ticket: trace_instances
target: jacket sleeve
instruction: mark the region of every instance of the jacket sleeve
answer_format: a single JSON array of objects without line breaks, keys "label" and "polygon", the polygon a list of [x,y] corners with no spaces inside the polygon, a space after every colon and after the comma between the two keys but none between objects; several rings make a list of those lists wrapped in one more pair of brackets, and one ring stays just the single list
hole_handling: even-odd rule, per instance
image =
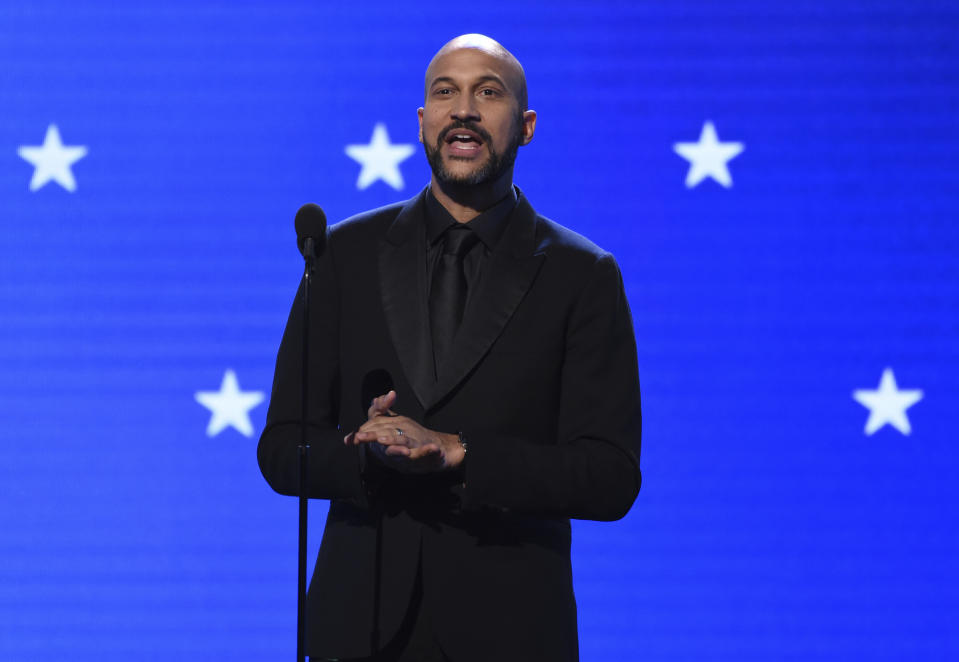
[{"label": "jacket sleeve", "polygon": [[[359,448],[342,444],[343,433],[338,429],[339,393],[338,303],[331,244],[328,234],[327,248],[315,262],[311,291],[307,438],[309,447],[306,494],[312,498],[336,498],[349,499],[360,505],[367,503],[362,477],[363,457]],[[258,464],[269,485],[280,494],[298,496],[298,449],[301,438],[301,396],[304,287],[302,281],[294,300],[278,352],[269,409],[265,428],[260,438],[257,451]]]},{"label": "jacket sleeve", "polygon": [[505,435],[478,433],[469,449],[462,495],[464,510],[493,508],[542,516],[614,521],[626,515],[639,492],[641,477],[638,460],[641,437],[641,414],[636,348],[632,322],[620,272],[612,256],[604,253],[597,261],[591,277],[576,299],[568,323],[560,389],[559,420],[555,442],[544,444]]}]

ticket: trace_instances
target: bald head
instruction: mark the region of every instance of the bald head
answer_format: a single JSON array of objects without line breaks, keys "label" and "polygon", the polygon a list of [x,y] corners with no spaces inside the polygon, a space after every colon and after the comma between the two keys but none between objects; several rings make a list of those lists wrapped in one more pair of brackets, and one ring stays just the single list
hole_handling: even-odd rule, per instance
[{"label": "bald head", "polygon": [[425,90],[428,91],[435,76],[436,65],[446,56],[464,49],[471,49],[482,52],[495,59],[501,65],[505,83],[509,86],[518,101],[521,111],[528,109],[528,99],[525,73],[521,64],[508,50],[496,41],[482,34],[466,34],[457,37],[446,43],[432,58],[427,68],[425,78]]}]

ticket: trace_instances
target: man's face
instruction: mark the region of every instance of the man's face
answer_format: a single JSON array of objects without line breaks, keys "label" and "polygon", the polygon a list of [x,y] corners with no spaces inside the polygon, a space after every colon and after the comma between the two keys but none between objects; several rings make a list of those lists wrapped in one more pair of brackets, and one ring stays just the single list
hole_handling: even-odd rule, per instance
[{"label": "man's face", "polygon": [[442,55],[435,59],[428,72],[425,105],[418,111],[420,126],[420,139],[435,177],[439,182],[462,186],[474,186],[496,181],[512,167],[519,145],[528,143],[532,138],[536,115],[530,111],[524,113],[517,96],[518,83],[514,73],[502,59],[475,48],[461,48]]}]

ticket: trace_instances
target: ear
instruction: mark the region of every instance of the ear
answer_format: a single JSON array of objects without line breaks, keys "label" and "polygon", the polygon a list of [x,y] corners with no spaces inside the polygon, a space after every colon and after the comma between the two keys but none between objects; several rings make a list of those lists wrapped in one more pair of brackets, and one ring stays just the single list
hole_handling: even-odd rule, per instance
[{"label": "ear", "polygon": [[418,138],[420,143],[424,143],[423,126],[424,107],[417,108],[417,112],[419,127]]},{"label": "ear", "polygon": [[537,115],[535,111],[531,110],[527,110],[523,112],[521,132],[522,136],[521,145],[527,145],[532,141],[535,131]]}]

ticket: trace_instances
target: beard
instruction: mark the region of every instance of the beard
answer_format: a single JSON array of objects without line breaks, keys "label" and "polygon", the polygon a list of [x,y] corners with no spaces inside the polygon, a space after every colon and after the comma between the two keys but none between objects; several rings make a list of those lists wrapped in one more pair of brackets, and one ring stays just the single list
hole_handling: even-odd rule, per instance
[{"label": "beard", "polygon": [[[459,121],[445,128],[438,136],[434,146],[424,140],[424,147],[427,160],[435,177],[439,183],[456,188],[464,188],[473,187],[496,181],[513,166],[522,138],[520,128],[521,120],[514,132],[512,138],[503,153],[499,153],[493,148],[491,136],[482,128],[470,122]],[[488,150],[488,155],[485,161],[477,165],[471,172],[457,175],[449,170],[441,152],[448,134],[457,129],[466,129],[474,132],[482,138]],[[467,160],[457,157],[450,157],[451,160]]]}]

